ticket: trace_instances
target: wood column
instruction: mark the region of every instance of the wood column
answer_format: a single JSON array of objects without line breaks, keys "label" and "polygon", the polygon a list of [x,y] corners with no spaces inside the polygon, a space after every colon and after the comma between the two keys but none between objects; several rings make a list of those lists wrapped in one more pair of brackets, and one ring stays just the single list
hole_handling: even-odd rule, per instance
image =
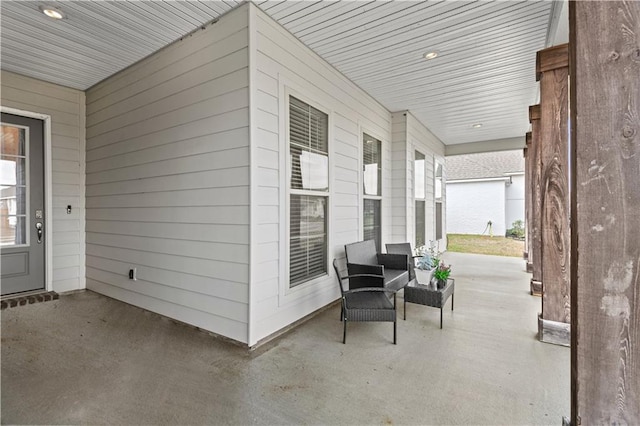
[{"label": "wood column", "polygon": [[573,192],[571,205],[574,228],[572,239],[572,367],[572,426],[605,424],[640,425],[640,1],[627,1],[569,2],[571,57],[571,104]]},{"label": "wood column", "polygon": [[543,274],[542,265],[543,261],[542,244],[542,222],[541,213],[542,207],[541,170],[541,154],[542,144],[540,126],[540,122],[541,114],[540,105],[534,105],[529,107],[529,119],[532,126],[531,139],[531,225],[530,245],[531,245],[530,257],[532,277],[530,284],[530,292],[532,295],[541,296],[543,291]]},{"label": "wood column", "polygon": [[525,136],[526,144],[525,148],[523,148],[523,155],[525,162],[524,187],[524,193],[525,215],[524,220],[525,242],[525,248],[523,254],[523,258],[526,262],[526,271],[530,273],[532,270],[531,258],[529,254],[531,251],[530,247],[531,241],[530,237],[531,211],[531,189],[530,185],[531,179],[530,173],[531,175],[530,157],[529,153],[531,145],[531,132],[527,132]]},{"label": "wood column", "polygon": [[568,45],[564,44],[539,51],[537,55],[537,77],[540,82],[540,130],[539,134],[541,174],[540,178],[541,206],[542,283],[543,289],[542,313],[539,319],[539,337],[541,341],[569,346],[570,340],[570,231],[569,216],[570,210],[569,193],[568,112]]}]

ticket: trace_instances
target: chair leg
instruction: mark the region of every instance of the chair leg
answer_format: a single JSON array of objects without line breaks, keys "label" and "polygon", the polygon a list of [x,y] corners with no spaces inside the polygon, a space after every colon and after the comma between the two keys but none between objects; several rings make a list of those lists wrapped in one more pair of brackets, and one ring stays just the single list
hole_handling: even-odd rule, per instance
[{"label": "chair leg", "polygon": [[404,320],[406,320],[406,312],[407,306],[406,297],[405,295],[404,304]]},{"label": "chair leg", "polygon": [[397,344],[397,323],[394,319],[393,326],[393,341],[394,345]]},{"label": "chair leg", "polygon": [[440,329],[442,329],[443,323],[443,309],[441,306],[440,311]]},{"label": "chair leg", "polygon": [[347,323],[346,319],[343,319],[343,344],[346,344],[346,331]]},{"label": "chair leg", "polygon": [[454,308],[454,295],[452,292],[451,299],[452,297],[451,309],[453,312]]}]

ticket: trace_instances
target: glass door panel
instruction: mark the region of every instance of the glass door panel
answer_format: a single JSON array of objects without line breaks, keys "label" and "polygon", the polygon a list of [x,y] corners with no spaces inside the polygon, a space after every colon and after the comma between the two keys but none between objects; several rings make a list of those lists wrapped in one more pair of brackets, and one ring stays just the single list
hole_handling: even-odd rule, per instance
[{"label": "glass door panel", "polygon": [[2,123],[0,133],[0,245],[6,247],[28,245],[27,232],[28,227],[27,208],[28,195],[27,190],[28,163],[26,142],[27,138],[27,129]]}]

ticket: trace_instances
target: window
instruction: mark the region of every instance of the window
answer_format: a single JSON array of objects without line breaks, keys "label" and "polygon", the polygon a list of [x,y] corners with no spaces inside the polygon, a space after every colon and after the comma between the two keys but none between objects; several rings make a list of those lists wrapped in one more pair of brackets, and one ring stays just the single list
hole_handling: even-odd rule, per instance
[{"label": "window", "polygon": [[441,163],[437,162],[436,161],[435,176],[435,197],[436,201],[442,201],[443,183],[443,167]]},{"label": "window", "polygon": [[442,216],[443,212],[442,203],[437,201],[436,204],[436,233],[435,237],[437,241],[443,238],[442,221]]},{"label": "window", "polygon": [[436,224],[435,236],[436,240],[443,239],[443,202],[442,204],[443,196],[443,167],[440,162],[436,162],[435,173],[435,206]]},{"label": "window", "polygon": [[290,289],[314,278],[327,273],[327,207],[329,183],[328,174],[328,115],[290,95],[289,102],[289,159],[290,181],[289,253],[290,267]]},{"label": "window", "polygon": [[425,165],[425,155],[415,150],[414,169],[414,187],[415,209],[415,247],[417,248],[425,245],[426,235],[425,208],[426,204],[425,200],[426,196]]},{"label": "window", "polygon": [[381,220],[382,178],[381,151],[381,141],[366,134],[363,135],[363,192],[364,196],[363,203],[363,240],[375,240],[377,251],[381,252]]},{"label": "window", "polygon": [[27,235],[27,190],[28,184],[27,129],[3,123],[1,127],[0,138],[0,194],[0,246],[19,246],[28,244]]},{"label": "window", "polygon": [[375,240],[378,253],[381,249],[381,222],[380,213],[381,201],[379,200],[364,198],[363,219],[363,240]]},{"label": "window", "polygon": [[327,252],[326,233],[327,229],[326,222],[327,216],[326,212],[327,208],[326,197],[291,194],[290,207],[290,287],[294,287],[318,276],[324,275],[327,271]]}]

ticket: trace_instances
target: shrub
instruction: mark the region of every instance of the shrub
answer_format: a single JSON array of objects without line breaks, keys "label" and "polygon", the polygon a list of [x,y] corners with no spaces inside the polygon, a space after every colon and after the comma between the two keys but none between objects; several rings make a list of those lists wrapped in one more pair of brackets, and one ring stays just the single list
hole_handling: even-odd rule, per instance
[{"label": "shrub", "polygon": [[506,236],[508,237],[517,238],[521,239],[524,238],[525,234],[524,228],[522,220],[517,220],[512,223],[512,228],[508,229],[506,232]]}]

